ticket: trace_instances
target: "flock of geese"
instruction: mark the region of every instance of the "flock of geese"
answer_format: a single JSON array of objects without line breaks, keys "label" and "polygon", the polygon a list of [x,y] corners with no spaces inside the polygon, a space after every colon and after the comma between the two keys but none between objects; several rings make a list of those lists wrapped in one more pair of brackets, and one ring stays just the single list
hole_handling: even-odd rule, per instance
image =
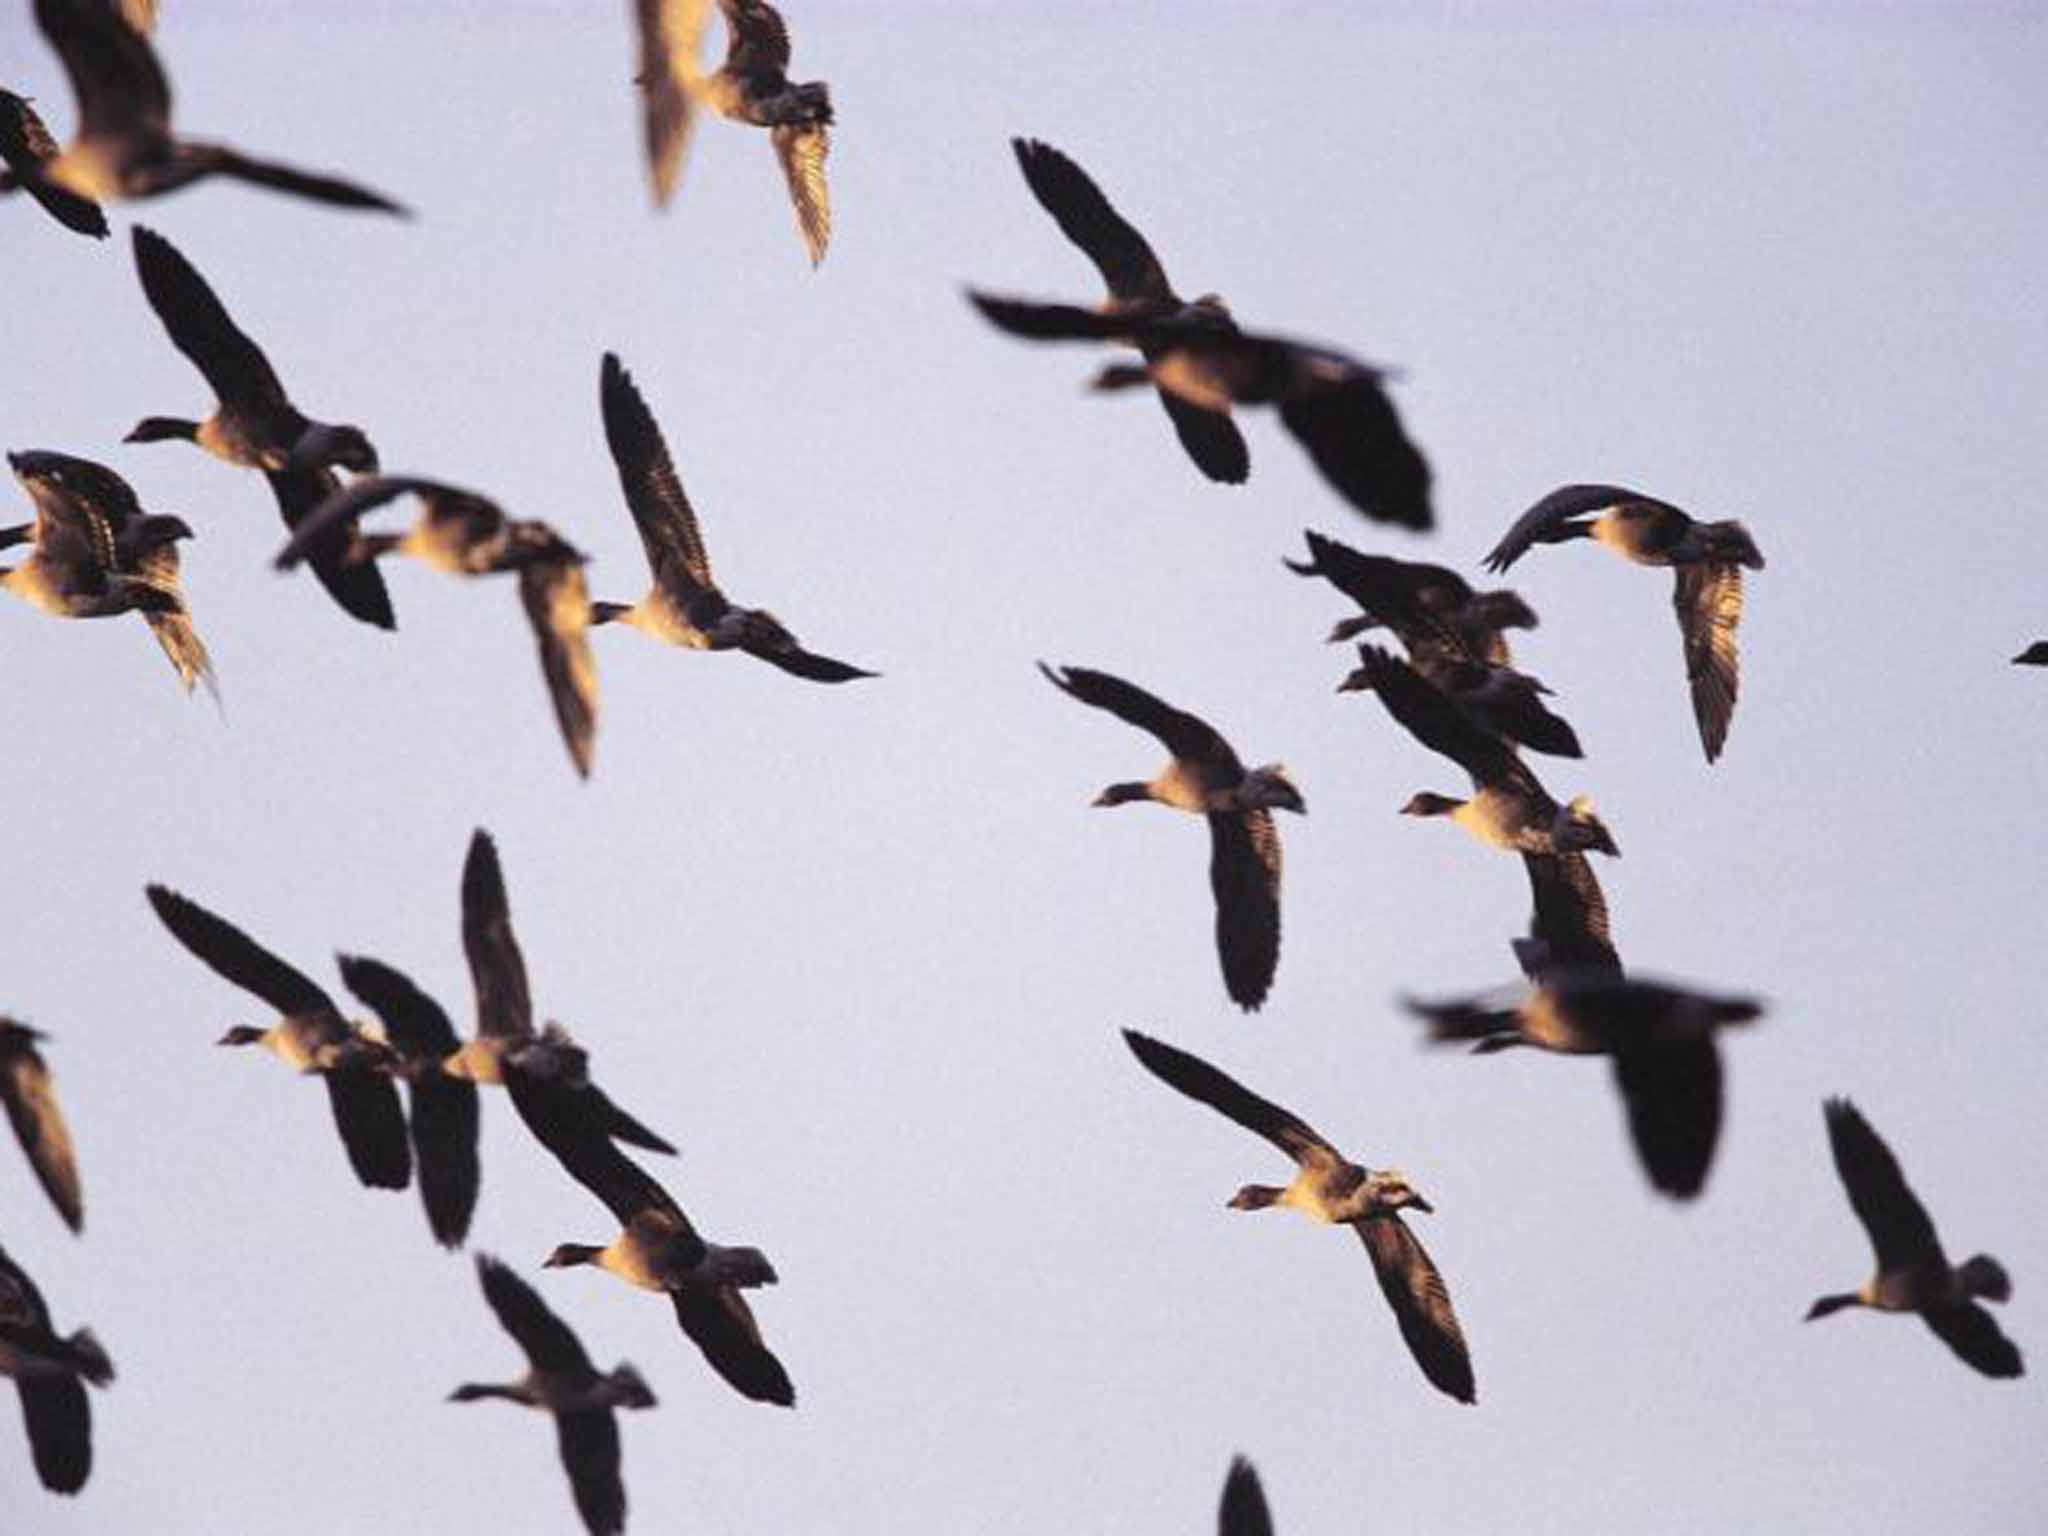
[{"label": "flock of geese", "polygon": [[[745,1297],[779,1278],[759,1249],[709,1242],[633,1155],[676,1151],[597,1086],[586,1050],[554,1022],[538,1029],[495,847],[478,831],[461,876],[461,937],[475,991],[476,1034],[462,1040],[442,1007],[389,964],[341,955],[340,979],[376,1022],[354,1022],[320,985],[226,919],[160,883],[145,896],[173,940],[275,1019],[229,1029],[219,1044],[262,1046],[296,1072],[321,1077],[350,1169],[370,1189],[418,1187],[433,1240],[459,1249],[479,1199],[479,1087],[501,1086],[538,1144],[607,1210],[618,1232],[606,1243],[561,1242],[543,1267],[591,1266],[670,1300],[680,1328],[716,1374],[750,1401],[793,1407],[796,1391]],[[1636,1154],[1652,1187],[1680,1201],[1704,1189],[1720,1133],[1724,1083],[1717,1036],[1758,1019],[1763,1005],[1625,971],[1590,854],[1618,857],[1619,843],[1586,794],[1556,800],[1523,753],[1578,762],[1583,749],[1548,687],[1514,667],[1508,632],[1536,626],[1536,610],[1514,590],[1478,590],[1449,568],[1363,551],[1311,530],[1297,574],[1326,581],[1357,608],[1328,637],[1358,648],[1338,691],[1371,693],[1404,733],[1464,771],[1470,793],[1415,792],[1404,814],[1446,818],[1487,848],[1518,855],[1531,888],[1532,922],[1512,947],[1526,983],[1516,992],[1407,1003],[1432,1038],[1489,1053],[1516,1046],[1610,1058]],[[183,441],[266,478],[288,535],[275,566],[306,567],[350,618],[388,631],[397,621],[378,561],[397,554],[457,576],[515,575],[558,726],[578,774],[592,773],[600,705],[588,629],[616,621],[688,650],[740,650],[804,681],[838,684],[878,674],[805,648],[778,618],[725,597],[658,422],[618,356],[599,364],[599,419],[653,578],[638,603],[592,601],[582,551],[548,522],[513,517],[488,496],[421,474],[387,474],[365,429],[308,417],[196,267],[166,237],[138,224],[131,233],[137,278],[153,311],[214,396],[205,416],[146,416],[125,442]],[[1101,274],[1108,296],[1095,307],[968,292],[994,327],[1027,340],[1107,343],[1137,354],[1099,370],[1099,390],[1151,389],[1201,475],[1238,484],[1251,470],[1235,407],[1271,405],[1336,495],[1368,521],[1419,533],[1434,527],[1429,463],[1405,431],[1379,369],[1332,347],[1244,329],[1217,295],[1181,298],[1151,247],[1077,164],[1048,143],[1019,138],[1012,147],[1030,193]],[[215,175],[345,208],[403,213],[382,193],[174,134],[149,0],[34,0],[34,16],[75,88],[79,126],[60,148],[28,100],[0,89],[5,182],[81,235],[107,235],[103,202],[156,196]],[[1052,685],[1158,740],[1169,760],[1151,779],[1111,782],[1094,804],[1160,803],[1208,821],[1216,950],[1227,995],[1247,1012],[1266,1003],[1279,964],[1282,853],[1276,811],[1306,814],[1304,796],[1279,762],[1250,767],[1211,724],[1110,671],[1039,664]],[[1296,1165],[1286,1186],[1247,1184],[1228,1203],[1241,1211],[1283,1206],[1356,1231],[1412,1358],[1432,1387],[1463,1404],[1477,1401],[1474,1362],[1444,1279],[1402,1216],[1434,1209],[1401,1171],[1353,1162],[1305,1122],[1187,1050],[1130,1029],[1126,1043],[1145,1071],[1273,1144]],[[0,547],[29,546],[0,586],[58,618],[141,615],[187,689],[218,684],[178,579],[188,523],[148,511],[124,477],[97,461],[44,448],[7,454],[35,517],[0,533]],[[813,264],[831,233],[824,168],[833,116],[827,85],[789,81],[790,39],[779,14],[760,0],[719,0],[729,40],[721,67],[701,66],[709,0],[637,0],[646,152],[656,203],[669,202],[700,111],[768,129]],[[1707,761],[1724,752],[1736,703],[1744,575],[1765,561],[1743,523],[1699,520],[1668,501],[1620,485],[1583,483],[1550,491],[1513,522],[1484,563],[1503,573],[1536,546],[1590,540],[1632,564],[1669,568],[1692,712]],[[1855,1291],[1820,1297],[1809,1318],[1854,1306],[1917,1314],[1964,1362],[1991,1377],[2019,1376],[2022,1356],[1981,1304],[2010,1295],[2005,1269],[1983,1253],[1953,1265],[1887,1145],[1852,1103],[1829,1099],[1824,1120],[1837,1172],[1875,1251],[1876,1272]],[[454,1401],[503,1398],[551,1413],[577,1509],[592,1534],[625,1527],[617,1411],[655,1405],[632,1365],[599,1371],[570,1328],[511,1267],[477,1254],[483,1297],[528,1362],[517,1381],[457,1386]],[[89,1328],[63,1333],[27,1272],[0,1251],[0,1371],[16,1379],[35,1470],[47,1489],[76,1493],[92,1467],[88,1386],[107,1386],[115,1368]],[[62,1221],[83,1230],[82,1182],[36,1029],[0,1018],[0,1095],[24,1152]],[[1256,1473],[1240,1459],[1227,1478],[1218,1522],[1232,1536],[1271,1531]],[[411,526],[366,527],[389,504],[411,500]],[[2048,665],[2048,640],[2013,659]],[[1358,639],[1383,628],[1400,649]]]}]

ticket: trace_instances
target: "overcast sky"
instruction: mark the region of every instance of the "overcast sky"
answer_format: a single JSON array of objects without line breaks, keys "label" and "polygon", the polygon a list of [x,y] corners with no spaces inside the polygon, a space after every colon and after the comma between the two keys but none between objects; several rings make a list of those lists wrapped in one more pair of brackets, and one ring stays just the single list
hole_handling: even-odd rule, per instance
[{"label": "overcast sky", "polygon": [[[712,1376],[659,1299],[541,1257],[614,1228],[489,1094],[474,1245],[518,1267],[604,1364],[630,1358],[661,1402],[622,1421],[632,1530],[1202,1533],[1233,1451],[1258,1462],[1283,1532],[2012,1531],[2048,1523],[2042,996],[2048,676],[2007,662],[2048,627],[2048,523],[2039,509],[2048,373],[2048,24],[2031,8],[958,4],[788,0],[796,76],[832,82],[834,244],[810,272],[765,134],[708,121],[665,216],[648,205],[625,4],[166,3],[158,37],[184,131],[371,183],[418,210],[402,223],[220,184],[125,208],[97,247],[13,198],[0,205],[1,445],[98,457],[195,528],[185,580],[226,701],[186,700],[138,621],[64,624],[0,603],[8,822],[0,1007],[43,1026],[87,1181],[86,1235],[70,1238],[11,1149],[0,1150],[0,1242],[38,1278],[62,1328],[91,1323],[121,1374],[94,1402],[97,1465],[79,1500],[43,1494],[10,1411],[0,1417],[0,1527],[10,1533],[574,1529],[549,1425],[521,1409],[443,1403],[454,1384],[518,1374],[464,1257],[434,1247],[415,1199],[355,1185],[314,1084],[212,1042],[230,1023],[271,1021],[174,943],[141,897],[157,879],[220,911],[338,992],[336,949],[399,965],[470,1027],[456,882],[472,828],[497,835],[539,1008],[583,1037],[613,1094],[682,1149],[654,1169],[709,1238],[762,1247],[782,1277],[754,1306],[800,1393],[794,1414],[744,1402]],[[1761,1024],[1726,1041],[1728,1123],[1705,1198],[1680,1208],[1647,1190],[1603,1062],[1429,1053],[1397,1000],[1504,983],[1529,902],[1520,863],[1395,809],[1415,790],[1465,787],[1367,698],[1334,696],[1350,656],[1320,641],[1346,604],[1280,568],[1304,529],[1468,571],[1531,500],[1570,480],[1615,480],[1748,526],[1770,562],[1749,584],[1742,696],[1722,762],[1702,762],[1665,575],[1581,545],[1535,551],[1511,574],[1544,623],[1516,644],[1588,749],[1537,769],[1558,797],[1591,791],[1626,855],[1600,870],[1630,968],[1768,999]],[[203,414],[210,397],[144,304],[128,244],[137,218],[180,246],[315,417],[364,425],[390,468],[473,485],[588,549],[594,594],[631,602],[648,580],[597,419],[599,355],[618,350],[662,423],[726,591],[883,677],[834,689],[607,629],[596,775],[579,783],[555,734],[513,588],[394,566],[395,636],[352,624],[313,585],[265,568],[284,536],[263,480],[177,444],[122,446],[137,417]],[[1245,324],[1326,341],[1401,370],[1393,396],[1437,470],[1437,534],[1385,533],[1341,505],[1268,413],[1246,413],[1250,484],[1205,483],[1151,401],[1083,391],[1101,355],[997,335],[961,302],[962,284],[1094,302],[1097,275],[1029,197],[1006,143],[1022,133],[1059,145],[1149,237],[1183,292],[1222,291]],[[1480,1403],[1455,1406],[1419,1377],[1351,1235],[1223,1209],[1238,1184],[1285,1175],[1272,1149],[1143,1074],[1116,1034],[1128,1025],[1204,1054],[1373,1164],[1402,1166],[1437,1207],[1412,1223],[1443,1268],[1472,1346]],[[1203,828],[1160,808],[1089,809],[1102,784],[1153,772],[1156,744],[1046,686],[1034,659],[1111,669],[1208,718],[1252,761],[1285,760],[1310,807],[1286,823],[1285,943],[1268,1007],[1239,1015],[1216,970]],[[1890,1141],[1954,1255],[1997,1253],[2016,1280],[2001,1320],[2038,1374],[1987,1382],[1910,1318],[1800,1320],[1813,1295],[1860,1282],[1871,1254],[1830,1166],[1819,1104],[1846,1092]],[[0,71],[68,137],[74,104],[23,3],[0,10]]]}]

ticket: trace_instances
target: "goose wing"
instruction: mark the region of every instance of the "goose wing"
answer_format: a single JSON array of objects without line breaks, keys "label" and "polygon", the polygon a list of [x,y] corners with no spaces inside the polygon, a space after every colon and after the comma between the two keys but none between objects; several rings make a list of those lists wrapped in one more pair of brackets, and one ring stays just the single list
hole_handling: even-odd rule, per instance
[{"label": "goose wing", "polygon": [[679,1325],[721,1377],[748,1399],[786,1406],[794,1405],[794,1386],[777,1357],[765,1344],[745,1296],[731,1285],[706,1286],[694,1285],[671,1292]]},{"label": "goose wing", "polygon": [[1887,1273],[1911,1269],[1932,1262],[1945,1263],[1932,1220],[1906,1181],[1890,1149],[1849,1099],[1835,1098],[1825,1102],[1826,1122],[1836,1169],[1857,1215],[1871,1238],[1880,1272]]},{"label": "goose wing", "polygon": [[1439,578],[1453,575],[1439,567],[1366,554],[1312,530],[1304,530],[1311,558],[1307,564],[1287,563],[1299,575],[1320,575],[1368,614],[1392,630],[1412,654],[1425,647],[1446,655],[1476,660],[1450,616],[1460,599],[1453,592],[1449,600],[1434,595],[1447,590]]},{"label": "goose wing", "polygon": [[535,639],[541,666],[563,739],[578,774],[587,779],[592,767],[599,705],[598,679],[588,636],[591,606],[581,555],[571,550],[564,557],[537,559],[519,567],[520,597]]},{"label": "goose wing", "polygon": [[576,1505],[590,1536],[614,1536],[625,1529],[626,1498],[621,1475],[621,1447],[616,1415],[608,1409],[555,1414],[559,1455],[571,1486]]},{"label": "goose wing", "polygon": [[105,215],[98,202],[49,181],[43,171],[44,164],[59,153],[59,146],[26,99],[0,89],[0,157],[13,172],[16,182],[58,221],[75,232],[102,239],[110,232]]},{"label": "goose wing", "polygon": [[1533,909],[1529,932],[1537,974],[1552,969],[1596,968],[1620,973],[1620,960],[1611,940],[1608,910],[1596,874],[1585,854],[1576,851],[1564,854],[1522,853],[1531,886]]},{"label": "goose wing", "polygon": [[401,1190],[410,1184],[412,1162],[406,1122],[393,1079],[364,1059],[348,1058],[323,1072],[333,1118],[356,1176],[366,1187]]},{"label": "goose wing", "polygon": [[506,521],[502,508],[485,496],[439,481],[413,476],[366,475],[353,478],[305,515],[273,562],[278,570],[288,570],[311,558],[315,551],[344,540],[345,532],[365,515],[407,494],[417,495],[424,505],[424,519],[432,521],[459,520],[466,528],[466,543],[482,543],[497,535]]},{"label": "goose wing", "polygon": [[181,895],[157,883],[146,886],[147,899],[168,929],[195,956],[229,982],[264,999],[283,1016],[335,1013],[333,1002],[319,986],[230,923]]},{"label": "goose wing", "polygon": [[82,1187],[69,1130],[57,1100],[48,1067],[34,1043],[40,1034],[11,1020],[0,1018],[0,1097],[17,1138],[38,1179],[62,1218],[75,1233],[82,1230]]},{"label": "goose wing", "polygon": [[16,1383],[36,1471],[42,1484],[53,1492],[69,1494],[81,1490],[90,1475],[92,1459],[90,1409],[83,1383],[76,1376],[60,1374],[21,1377]]},{"label": "goose wing", "polygon": [[1693,1199],[1703,1188],[1716,1148],[1723,1115],[1723,1071],[1718,1049],[1710,1034],[1691,1041],[1652,1048],[1616,1051],[1614,1073],[1624,1101],[1631,1136],[1645,1171],[1656,1189],[1677,1199]]},{"label": "goose wing", "polygon": [[526,1040],[533,1035],[531,998],[523,957],[512,928],[507,895],[495,843],[488,833],[479,828],[474,834],[464,864],[461,891],[463,944],[476,995],[479,1036]]},{"label": "goose wing", "polygon": [[1340,354],[1267,338],[1233,338],[1232,344],[1291,348],[1292,381],[1278,402],[1283,424],[1306,450],[1328,484],[1366,518],[1422,532],[1434,526],[1430,466],[1406,432],[1377,370]]},{"label": "goose wing", "polygon": [[561,1078],[527,1070],[516,1055],[505,1063],[504,1080],[516,1110],[530,1131],[574,1180],[598,1197],[623,1228],[649,1211],[672,1223],[679,1239],[702,1244],[668,1191],[616,1147],[605,1101],[593,1088],[575,1086]]},{"label": "goose wing", "polygon": [[1448,1396],[1467,1404],[1476,1401],[1476,1388],[1468,1350],[1444,1281],[1420,1241],[1395,1214],[1354,1222],[1371,1259],[1377,1279],[1413,1356],[1429,1381]]},{"label": "goose wing", "polygon": [[582,1376],[595,1375],[594,1366],[574,1333],[512,1269],[490,1255],[480,1253],[476,1257],[477,1272],[485,1297],[501,1326],[516,1341],[536,1371],[550,1374]]},{"label": "goose wing", "polygon": [[1207,478],[1220,483],[1241,484],[1249,477],[1249,449],[1229,413],[1192,402],[1162,387],[1154,389],[1168,416],[1185,451]]},{"label": "goose wing", "polygon": [[1929,1326],[1956,1355],[1981,1373],[1994,1378],[2014,1378],[2024,1374],[2022,1352],[2002,1331],[1989,1311],[1973,1300],[1957,1304],[1925,1308],[1921,1314]]},{"label": "goose wing", "polygon": [[724,68],[732,74],[778,74],[786,70],[791,56],[791,48],[786,26],[779,12],[763,0],[718,0],[728,27],[728,50]]},{"label": "goose wing", "polygon": [[178,350],[199,370],[222,403],[257,410],[290,408],[286,393],[261,349],[236,325],[207,282],[168,240],[139,224],[133,230],[134,257],[145,295]]},{"label": "goose wing", "polygon": [[1274,1536],[1271,1518],[1256,1468],[1242,1455],[1233,1459],[1224,1487],[1219,1511],[1218,1536]]},{"label": "goose wing", "polygon": [[1173,302],[1177,299],[1160,261],[1142,235],[1119,214],[1089,175],[1061,151],[1038,140],[1014,138],[1011,145],[1023,174],[1036,200],[1055,220],[1064,235],[1087,255],[1101,274],[1112,298]]},{"label": "goose wing", "polygon": [[1711,762],[1720,755],[1736,703],[1739,678],[1737,631],[1743,608],[1742,568],[1734,563],[1704,562],[1677,566],[1675,573],[1674,604],[1682,636],[1693,707],[1706,758]]},{"label": "goose wing", "polygon": [[1144,329],[1130,317],[1065,303],[1045,302],[991,294],[970,288],[966,292],[970,303],[1001,330],[1031,340],[1061,340],[1130,341],[1134,328]]},{"label": "goose wing", "polygon": [[772,144],[785,179],[798,225],[813,267],[822,261],[831,234],[831,210],[825,168],[830,146],[829,128],[823,123],[777,124],[771,131]]},{"label": "goose wing", "polygon": [[1208,815],[1212,843],[1210,877],[1216,906],[1215,939],[1229,995],[1243,1010],[1256,1011],[1266,998],[1276,970],[1280,939],[1280,890],[1282,858],[1278,832],[1271,812],[1264,808]]},{"label": "goose wing", "polygon": [[1213,1107],[1228,1118],[1272,1143],[1299,1164],[1317,1158],[1339,1156],[1331,1144],[1294,1115],[1257,1095],[1203,1059],[1128,1028],[1122,1032],[1127,1045],[1146,1069],[1181,1093]]},{"label": "goose wing", "polygon": [[601,368],[601,406],[606,439],[655,581],[685,608],[703,592],[717,593],[708,557],[696,517],[673,466],[660,428],[629,374],[615,354],[605,354]]},{"label": "goose wing", "polygon": [[254,158],[228,145],[179,139],[174,154],[176,180],[171,185],[181,185],[201,175],[216,174],[334,206],[380,211],[408,217],[409,209],[385,195],[356,182],[329,174],[310,172],[277,162]]},{"label": "goose wing", "polygon": [[1150,693],[1109,673],[1074,667],[1053,668],[1040,661],[1039,670],[1058,687],[1085,704],[1101,709],[1154,736],[1178,759],[1215,765],[1241,773],[1243,767],[1231,746],[1212,727],[1194,715],[1174,708]]},{"label": "goose wing", "polygon": [[423,1205],[434,1237],[445,1247],[460,1247],[469,1229],[480,1186],[478,1093],[474,1083],[445,1076],[437,1064],[461,1044],[442,1007],[396,969],[364,957],[340,956],[339,967],[347,988],[379,1016],[387,1038],[412,1070],[406,1074],[409,1105],[407,1121]]},{"label": "goose wing", "polygon": [[1537,542],[1556,542],[1549,536],[1576,517],[1598,513],[1625,503],[1656,500],[1621,486],[1594,483],[1566,485],[1543,496],[1516,520],[1484,560],[1488,571],[1504,571]]},{"label": "goose wing", "polygon": [[693,89],[700,77],[702,40],[710,8],[707,0],[636,0],[639,52],[638,82],[642,95],[643,126],[649,170],[656,206],[665,206],[673,194],[694,125]]},{"label": "goose wing", "polygon": [[35,21],[59,56],[79,106],[79,138],[151,142],[167,136],[172,102],[167,79],[148,40],[104,0],[34,0]]},{"label": "goose wing", "polygon": [[[303,557],[325,590],[348,613],[359,621],[388,630],[395,628],[395,616],[381,570],[374,561],[349,561],[347,533],[337,525],[330,536],[305,548]],[[287,531],[295,533],[310,515],[341,488],[340,476],[323,464],[265,472]]]},{"label": "goose wing", "polygon": [[793,643],[779,646],[744,646],[748,653],[792,675],[814,682],[833,684],[878,676],[875,672],[832,658],[812,653]]}]

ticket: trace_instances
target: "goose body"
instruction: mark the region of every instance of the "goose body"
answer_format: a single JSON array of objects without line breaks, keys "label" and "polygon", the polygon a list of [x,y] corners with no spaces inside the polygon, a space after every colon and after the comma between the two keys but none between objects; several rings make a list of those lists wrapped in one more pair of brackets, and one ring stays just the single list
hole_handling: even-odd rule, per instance
[{"label": "goose body", "polygon": [[515,1382],[500,1384],[465,1383],[451,1392],[450,1401],[467,1402],[498,1398],[551,1413],[556,1423],[559,1454],[580,1514],[590,1536],[613,1536],[624,1529],[626,1508],[615,1408],[642,1409],[656,1406],[654,1396],[636,1370],[623,1362],[607,1374],[597,1371],[573,1331],[509,1268],[488,1255],[477,1255],[477,1269],[484,1294],[501,1326],[519,1345],[529,1364],[526,1374]]},{"label": "goose body", "polygon": [[1743,568],[1761,570],[1765,559],[1740,521],[1700,522],[1669,503],[1617,485],[1567,485],[1541,498],[1521,516],[1486,558],[1488,569],[1503,572],[1535,544],[1589,539],[1634,564],[1674,568],[1674,607],[1681,633],[1692,702],[1705,757],[1712,763],[1722,753],[1740,685],[1737,631],[1743,608]]},{"label": "goose body", "polygon": [[1280,939],[1281,844],[1271,811],[1278,808],[1305,815],[1305,802],[1280,763],[1247,770],[1224,738],[1202,720],[1111,674],[1080,668],[1053,669],[1040,662],[1040,671],[1065,693],[1153,735],[1173,755],[1150,781],[1111,784],[1093,802],[1099,807],[1147,800],[1206,818],[1211,834],[1210,879],[1216,906],[1215,940],[1229,996],[1243,1009],[1254,1012],[1264,1003],[1276,971]]},{"label": "goose body", "polygon": [[1434,1387],[1461,1402],[1475,1402],[1476,1392],[1469,1353],[1442,1277],[1419,1241],[1400,1219],[1401,1210],[1433,1211],[1428,1201],[1395,1169],[1370,1169],[1349,1161],[1328,1141],[1288,1111],[1264,1099],[1199,1057],[1127,1028],[1122,1035],[1145,1069],[1184,1095],[1204,1103],[1273,1144],[1296,1162],[1298,1171],[1286,1187],[1246,1185],[1228,1203],[1235,1210],[1289,1207],[1320,1223],[1351,1225],[1366,1247],[1378,1281],[1416,1363]]},{"label": "goose body", "polygon": [[1890,1149],[1850,1100],[1832,1097],[1823,1105],[1832,1155],[1844,1189],[1875,1250],[1876,1271],[1853,1292],[1818,1297],[1806,1314],[1809,1321],[1852,1307],[1918,1314],[1955,1355],[1983,1375],[2012,1379],[2024,1373],[2022,1354],[1980,1302],[2003,1303],[2011,1294],[2011,1281],[1999,1261],[1981,1252],[1958,1265],[1949,1264],[1929,1214],[1909,1185]]}]

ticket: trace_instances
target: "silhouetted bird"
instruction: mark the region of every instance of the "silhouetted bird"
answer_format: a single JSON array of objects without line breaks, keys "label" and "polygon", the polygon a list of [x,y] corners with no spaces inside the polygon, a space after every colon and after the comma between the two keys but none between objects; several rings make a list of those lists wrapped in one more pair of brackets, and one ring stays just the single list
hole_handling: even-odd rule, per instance
[{"label": "silhouetted bird", "polygon": [[1824,1107],[1834,1164],[1852,1204],[1876,1251],[1877,1272],[1853,1293],[1824,1295],[1811,1304],[1808,1321],[1851,1307],[1917,1313],[1959,1358],[1988,1377],[2011,1378],[2023,1375],[2022,1355],[1978,1300],[2002,1303],[2011,1295],[2011,1280],[1998,1260],[1980,1253],[1951,1268],[1929,1216],[1906,1181],[1890,1149],[1849,1100],[1831,1097]]},{"label": "silhouetted bird", "polygon": [[30,1277],[0,1249],[0,1374],[15,1379],[34,1462],[41,1484],[55,1492],[73,1495],[88,1481],[92,1460],[90,1409],[83,1383],[104,1386],[114,1378],[113,1364],[89,1329],[82,1328],[63,1338],[55,1333],[47,1306]]},{"label": "silhouetted bird", "polygon": [[1763,569],[1764,558],[1740,521],[1698,522],[1673,505],[1619,486],[1593,484],[1564,486],[1541,499],[1519,518],[1485,560],[1489,570],[1504,571],[1534,544],[1590,538],[1633,563],[1675,568],[1674,604],[1682,636],[1694,711],[1706,758],[1711,762],[1720,756],[1736,701],[1740,671],[1736,634],[1743,608],[1742,568]]},{"label": "silhouetted bird", "polygon": [[586,1529],[593,1536],[613,1536],[625,1528],[626,1499],[620,1471],[621,1453],[614,1408],[644,1409],[655,1406],[654,1396],[636,1370],[624,1361],[609,1373],[598,1373],[575,1335],[520,1278],[496,1259],[479,1253],[476,1263],[484,1294],[501,1326],[513,1337],[528,1360],[529,1370],[519,1381],[503,1385],[464,1383],[453,1390],[449,1401],[466,1402],[498,1398],[544,1410],[555,1418],[560,1456]]},{"label": "silhouetted bird", "polygon": [[1112,783],[1092,802],[1099,807],[1145,800],[1206,817],[1211,835],[1210,879],[1216,906],[1215,940],[1229,996],[1245,1011],[1257,1010],[1266,998],[1277,967],[1280,937],[1281,844],[1271,812],[1274,807],[1305,815],[1305,802],[1280,763],[1247,770],[1228,743],[1207,723],[1110,674],[1079,668],[1053,669],[1040,662],[1040,669],[1051,682],[1083,703],[1108,712],[1158,738],[1173,758],[1151,781]]}]

